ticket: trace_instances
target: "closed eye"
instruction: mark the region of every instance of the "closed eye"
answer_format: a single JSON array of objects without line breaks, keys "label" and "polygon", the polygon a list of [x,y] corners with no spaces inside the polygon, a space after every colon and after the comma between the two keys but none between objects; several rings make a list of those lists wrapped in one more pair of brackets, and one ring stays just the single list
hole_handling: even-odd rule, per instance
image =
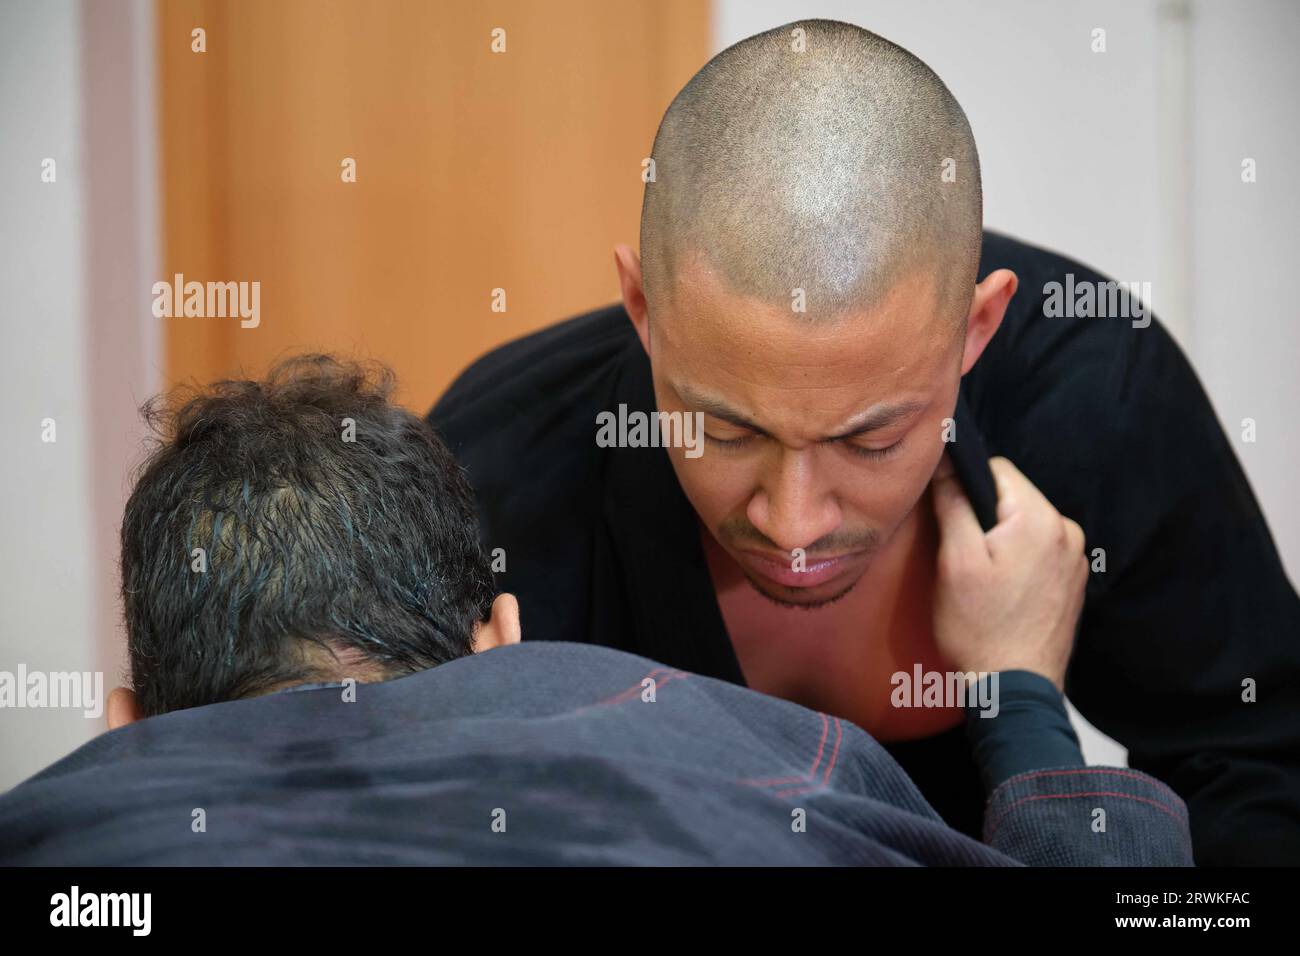
[{"label": "closed eye", "polygon": [[[836,442],[844,447],[854,455],[868,460],[879,461],[891,457],[898,452],[903,444],[901,439],[884,448],[870,448],[855,444],[849,441],[840,440]],[[724,439],[711,435],[706,432],[705,437],[707,441],[720,448],[739,448],[751,442],[759,436],[751,434],[732,439]]]},{"label": "closed eye", "polygon": [[882,448],[868,448],[849,442],[842,442],[843,446],[856,456],[870,460],[877,461],[891,457],[898,452],[903,444],[903,439],[899,440],[890,445]]},{"label": "closed eye", "polygon": [[728,448],[734,448],[739,447],[751,441],[755,436],[751,434],[732,439],[724,439],[718,438],[705,432],[705,436],[706,440],[719,447]]}]

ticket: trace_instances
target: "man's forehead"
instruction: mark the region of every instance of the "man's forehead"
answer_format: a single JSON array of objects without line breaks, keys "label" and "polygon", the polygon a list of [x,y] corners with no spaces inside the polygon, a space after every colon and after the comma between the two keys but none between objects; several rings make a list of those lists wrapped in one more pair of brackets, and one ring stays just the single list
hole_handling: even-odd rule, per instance
[{"label": "man's forehead", "polygon": [[849,392],[840,398],[862,408],[874,402],[898,400],[897,392],[930,378],[947,363],[955,337],[947,323],[931,321],[929,315],[913,313],[907,305],[822,321],[789,311],[781,306],[732,295],[704,295],[687,292],[651,316],[652,354],[657,373],[722,399],[749,391],[769,390],[823,392],[826,400],[834,400],[833,392]]},{"label": "man's forehead", "polygon": [[932,314],[932,286],[924,279],[900,284],[874,308],[825,319],[796,312],[789,304],[765,302],[732,291],[698,261],[678,274],[674,296],[651,316],[652,356],[656,376],[675,391],[685,405],[726,420],[818,438],[855,430],[868,423],[880,429],[917,412],[931,401],[951,360],[952,328]]},{"label": "man's forehead", "polygon": [[914,272],[855,308],[824,309],[815,288],[792,288],[788,301],[762,299],[732,289],[703,256],[689,256],[681,265],[666,296],[660,297],[651,315],[651,332],[672,347],[714,350],[723,349],[750,357],[757,365],[767,361],[793,367],[802,361],[815,366],[837,365],[851,360],[892,362],[902,346],[913,344],[932,350],[948,341],[953,325],[939,313],[936,276],[927,272]]}]

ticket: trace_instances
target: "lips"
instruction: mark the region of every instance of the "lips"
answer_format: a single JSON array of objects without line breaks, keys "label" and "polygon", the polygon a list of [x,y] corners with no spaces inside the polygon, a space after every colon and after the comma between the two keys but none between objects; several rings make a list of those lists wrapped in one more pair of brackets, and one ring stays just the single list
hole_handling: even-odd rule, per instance
[{"label": "lips", "polygon": [[739,553],[740,560],[757,575],[785,587],[800,589],[817,587],[834,579],[846,571],[853,560],[859,557],[858,552],[830,557],[804,558],[802,570],[794,570],[794,557],[778,556],[755,552],[743,551]]}]

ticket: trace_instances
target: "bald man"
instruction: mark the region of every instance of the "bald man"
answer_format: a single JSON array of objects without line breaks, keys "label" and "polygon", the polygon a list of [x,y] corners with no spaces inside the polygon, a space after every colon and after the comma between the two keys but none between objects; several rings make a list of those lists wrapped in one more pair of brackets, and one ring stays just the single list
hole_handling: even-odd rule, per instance
[{"label": "bald man", "polygon": [[496,350],[466,370],[430,414],[470,473],[501,588],[517,594],[530,639],[588,639],[762,691],[851,720],[883,742],[949,824],[976,835],[985,798],[958,702],[919,693],[930,677],[954,670],[935,645],[933,596],[941,545],[929,489],[946,455],[988,531],[1014,517],[999,509],[986,459],[1007,456],[1064,516],[1082,525],[1091,573],[1065,689],[1085,716],[1128,748],[1130,764],[1163,779],[1188,803],[1197,862],[1211,864],[1300,862],[1300,608],[1255,499],[1191,367],[1145,306],[1084,265],[983,230],[978,153],[963,111],[939,78],[910,53],[860,28],[830,21],[801,21],[745,40],[714,57],[673,100],[655,138],[642,215],[640,251],[614,250],[623,304],[576,318]]}]

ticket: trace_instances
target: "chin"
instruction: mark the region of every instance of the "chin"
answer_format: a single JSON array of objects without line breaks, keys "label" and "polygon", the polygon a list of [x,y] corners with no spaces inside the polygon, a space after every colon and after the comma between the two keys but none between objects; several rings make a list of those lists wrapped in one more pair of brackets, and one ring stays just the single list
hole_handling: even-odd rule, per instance
[{"label": "chin", "polygon": [[761,596],[780,606],[788,608],[798,608],[811,611],[834,604],[852,591],[860,580],[861,574],[854,576],[852,580],[845,582],[828,582],[826,585],[814,588],[797,588],[785,586],[746,574],[747,581]]}]

